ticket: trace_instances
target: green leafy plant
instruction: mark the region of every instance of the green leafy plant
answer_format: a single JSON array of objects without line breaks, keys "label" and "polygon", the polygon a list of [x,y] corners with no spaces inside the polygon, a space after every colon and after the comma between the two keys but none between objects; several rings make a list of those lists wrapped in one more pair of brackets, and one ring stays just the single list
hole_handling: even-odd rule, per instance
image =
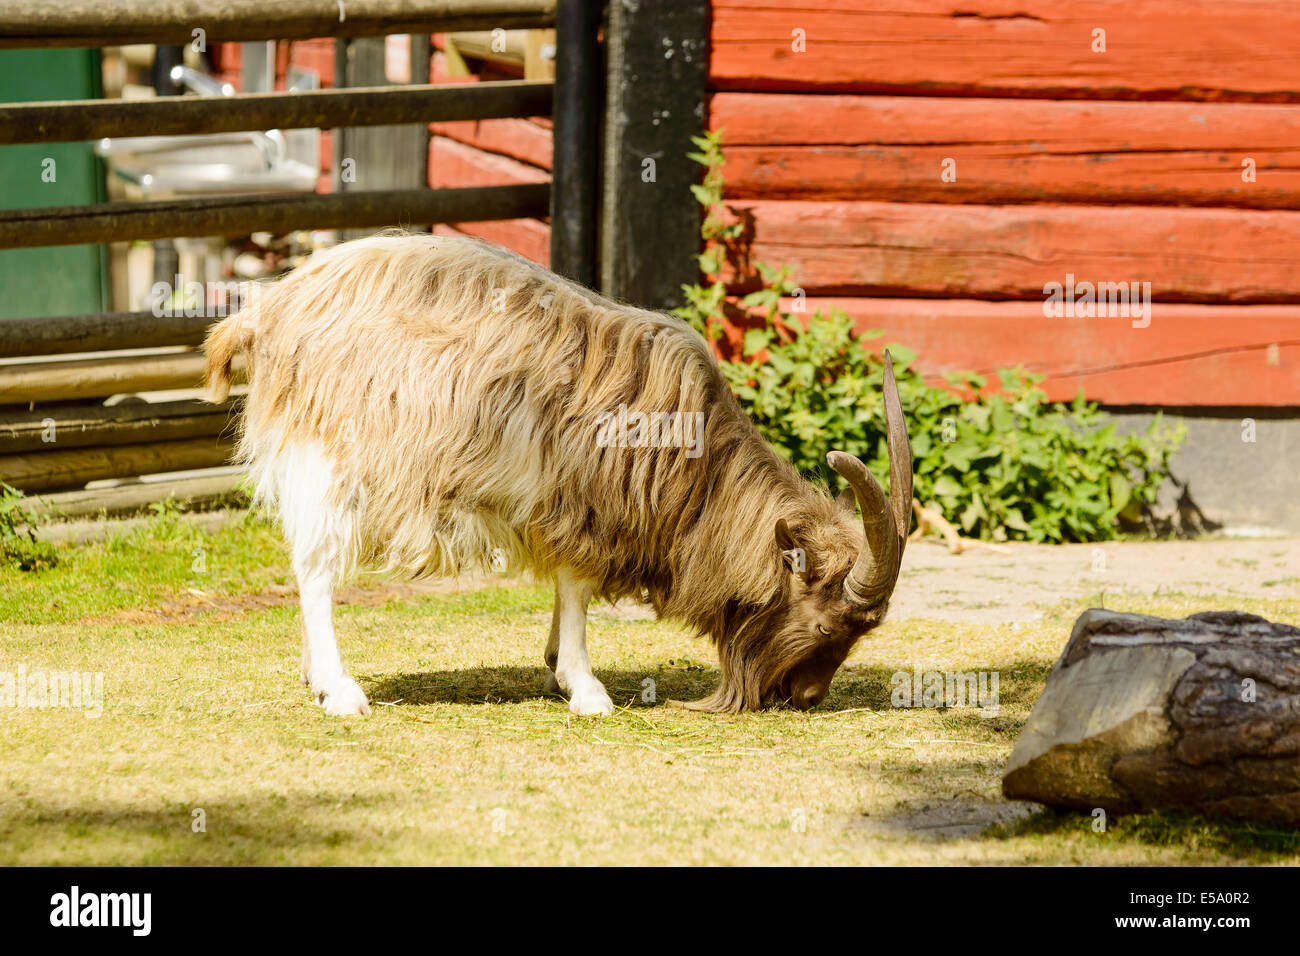
[{"label": "green leafy plant", "polygon": [[[1019,368],[998,371],[998,390],[990,391],[988,378],[971,372],[946,376],[947,387],[929,383],[914,367],[916,352],[890,342],[900,398],[912,439],[916,498],[933,505],[971,537],[1049,542],[1106,540],[1143,521],[1169,473],[1169,460],[1183,440],[1183,431],[1158,418],[1141,434],[1121,434],[1105,413],[1081,395],[1072,403],[1049,402],[1036,377]],[[699,151],[689,155],[706,168],[703,183],[692,188],[705,211],[702,228],[703,248],[696,258],[703,281],[683,288],[687,304],[676,311],[716,345],[727,380],[760,431],[799,471],[833,481],[823,457],[832,447],[857,455],[882,478],[889,474],[882,393],[883,359],[864,348],[864,340],[881,338],[881,331],[856,332],[853,320],[840,309],[805,317],[782,310],[782,298],[797,290],[789,270],[755,263],[762,285],[730,306],[731,297],[722,275],[730,243],[740,236],[741,224],[728,221],[723,204],[721,131],[694,139]],[[737,343],[720,343],[729,325],[743,330]]]},{"label": "green leafy plant", "polygon": [[0,561],[19,570],[30,571],[51,567],[57,564],[57,555],[53,547],[37,538],[37,520],[35,514],[24,506],[24,493],[0,481]]}]

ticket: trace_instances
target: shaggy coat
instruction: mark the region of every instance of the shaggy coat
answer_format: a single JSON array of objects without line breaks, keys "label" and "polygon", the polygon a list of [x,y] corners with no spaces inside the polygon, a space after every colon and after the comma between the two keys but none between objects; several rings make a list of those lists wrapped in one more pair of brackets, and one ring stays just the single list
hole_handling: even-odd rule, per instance
[{"label": "shaggy coat", "polygon": [[[261,499],[279,508],[296,553],[312,551],[335,580],[361,566],[394,570],[413,576],[455,574],[496,554],[547,577],[563,567],[600,597],[646,599],[659,615],[684,621],[717,644],[722,668],[721,688],[700,706],[732,711],[791,694],[790,675],[801,665],[829,678],[862,632],[880,621],[887,601],[844,601],[845,580],[867,541],[851,506],[805,481],[763,440],[737,403],[704,339],[679,318],[615,303],[489,244],[466,239],[384,233],[321,252],[284,279],[260,287],[248,307],[214,327],[206,342],[209,385],[216,401],[227,395],[237,352],[247,355],[250,382],[237,454],[249,466]],[[621,407],[645,413],[684,413],[703,423],[698,447],[624,447],[600,440],[600,430]],[[310,501],[289,501],[305,471],[320,469]],[[794,575],[780,553],[797,546],[807,556],[804,572]]]}]

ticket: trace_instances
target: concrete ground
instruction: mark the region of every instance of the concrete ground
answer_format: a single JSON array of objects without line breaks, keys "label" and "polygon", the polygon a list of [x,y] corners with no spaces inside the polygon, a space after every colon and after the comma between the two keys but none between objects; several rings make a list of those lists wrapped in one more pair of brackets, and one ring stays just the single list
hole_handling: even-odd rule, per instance
[{"label": "concrete ground", "polygon": [[890,619],[919,618],[987,623],[1022,623],[1040,619],[1044,608],[1062,601],[1096,597],[1099,605],[1123,610],[1125,595],[1213,595],[1217,598],[1243,597],[1273,599],[1300,596],[1300,537],[1256,539],[1214,538],[1166,541],[1119,541],[1093,545],[1052,545],[1010,544],[1008,556],[979,549],[953,556],[937,539],[910,543],[890,611]]}]

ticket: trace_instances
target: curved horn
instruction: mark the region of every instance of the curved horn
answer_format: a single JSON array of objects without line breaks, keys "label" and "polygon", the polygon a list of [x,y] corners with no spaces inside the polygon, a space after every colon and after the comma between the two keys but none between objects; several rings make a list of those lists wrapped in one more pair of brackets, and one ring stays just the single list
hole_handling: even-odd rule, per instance
[{"label": "curved horn", "polygon": [[827,455],[828,464],[850,484],[857,498],[864,526],[864,547],[845,581],[847,599],[860,603],[874,603],[891,592],[898,575],[911,515],[912,483],[912,462],[910,444],[904,422],[890,355],[887,349],[884,355],[884,402],[891,476],[891,496],[887,496],[877,480],[860,460],[843,452],[834,451]]}]

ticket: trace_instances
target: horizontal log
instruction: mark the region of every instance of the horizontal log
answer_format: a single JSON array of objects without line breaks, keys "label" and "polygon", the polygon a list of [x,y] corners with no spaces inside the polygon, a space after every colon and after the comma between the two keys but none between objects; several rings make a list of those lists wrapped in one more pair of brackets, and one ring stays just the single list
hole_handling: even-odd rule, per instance
[{"label": "horizontal log", "polygon": [[[25,363],[0,366],[0,405],[64,401],[106,397],[114,394],[175,389],[194,389],[202,386],[206,367],[205,357],[195,351],[168,354]],[[243,360],[236,359],[236,373],[242,376]]]},{"label": "horizontal log", "polygon": [[127,444],[233,433],[233,415],[242,405],[237,400],[214,404],[196,400],[153,403],[135,401],[109,406],[101,405],[63,406],[0,413],[0,454],[62,450],[66,448]]},{"label": "horizontal log", "polygon": [[1087,282],[1150,282],[1152,295],[1159,301],[1266,303],[1300,302],[1300,213],[1279,211],[1115,206],[1020,205],[1001,206],[866,202],[807,202],[778,200],[730,202],[729,207],[746,225],[746,238],[736,252],[734,271],[748,288],[758,281],[752,262],[792,265],[795,279],[809,294],[958,296],[1042,300],[1048,282],[1065,283],[1068,274]]},{"label": "horizontal log", "polygon": [[40,518],[74,518],[101,515],[125,515],[145,511],[154,503],[170,500],[183,507],[194,509],[238,498],[238,487],[243,478],[241,474],[226,474],[157,481],[139,482],[112,487],[46,494],[23,504]]},{"label": "horizontal log", "polygon": [[0,358],[185,345],[200,345],[209,326],[221,317],[171,315],[155,316],[151,311],[142,311],[0,320]]},{"label": "horizontal log", "polygon": [[106,447],[97,447],[14,455],[0,455],[0,480],[26,493],[76,488],[95,480],[121,478],[220,466],[228,463],[234,447],[232,439],[213,437]]},{"label": "horizontal log", "polygon": [[497,187],[437,190],[426,189],[361,191],[330,195],[225,197],[135,203],[131,202],[0,211],[0,249],[182,237],[237,236],[259,231],[286,233],[297,230],[427,225],[447,221],[481,221],[546,215],[549,207],[549,183]]},{"label": "horizontal log", "polygon": [[190,44],[195,40],[194,30],[202,29],[206,43],[218,42],[368,36],[504,28],[542,28],[554,24],[555,0],[307,0],[224,0],[220,3],[195,4],[192,0],[60,0],[56,4],[39,0],[0,0],[0,48],[63,47],[99,47],[131,43]]},{"label": "horizontal log", "polygon": [[430,184],[436,188],[484,187],[546,182],[550,179],[549,172],[505,156],[483,151],[441,136],[432,136],[429,149]]},{"label": "horizontal log", "polygon": [[[1300,7],[1290,0],[1255,0],[1248,4],[1226,4],[1216,0],[1152,0],[1139,4],[1102,0],[974,0],[958,4],[942,0],[904,0],[884,6],[852,0],[792,4],[784,0],[716,0],[712,6],[710,73],[714,87],[731,90],[797,90],[891,92],[928,95],[1039,96],[1114,99],[1256,99],[1283,102],[1300,102],[1300,80],[1295,69],[1295,37],[1300,34]],[[1094,52],[1096,29],[1105,30],[1105,52]],[[795,30],[802,31],[803,51],[797,52]]]},{"label": "horizontal log", "polygon": [[126,137],[294,128],[375,126],[415,121],[472,120],[550,113],[553,84],[546,82],[508,81],[467,85],[370,87],[281,93],[258,93],[227,97],[163,97],[141,100],[96,100],[0,105],[0,144],[85,141],[109,137]]},{"label": "horizontal log", "polygon": [[[712,98],[710,126],[725,130],[727,195],[742,198],[871,199],[916,202],[1024,203],[1029,202],[1201,205],[1286,209],[1300,205],[1300,105],[1184,103],[1150,103],[745,93],[719,93]],[[1243,160],[1253,163],[1253,181],[1243,181]],[[943,179],[947,167],[956,181]]]},{"label": "horizontal log", "polygon": [[547,224],[534,219],[525,219],[480,223],[462,223],[434,226],[434,232],[439,235],[458,236],[470,236],[498,244],[530,260],[549,267],[550,261],[550,239],[551,227]]},{"label": "horizontal log", "polygon": [[[812,298],[804,302],[805,315],[838,307],[854,317],[857,330],[878,329],[886,334],[867,343],[876,350],[896,341],[918,352],[918,368],[940,385],[946,372],[976,371],[984,374],[1019,365],[1046,378],[1042,386],[1053,400],[1071,401],[1081,390],[1088,398],[1115,405],[1204,406],[1300,406],[1300,306],[1216,306],[1155,303],[1149,327],[1134,328],[1132,318],[1045,318],[1041,302],[994,302],[964,299]],[[785,310],[796,308],[794,299],[785,299]]]},{"label": "horizontal log", "polygon": [[553,135],[551,129],[529,119],[510,118],[463,122],[437,122],[432,125],[432,133],[487,152],[501,154],[530,165],[549,170],[552,163]]}]

